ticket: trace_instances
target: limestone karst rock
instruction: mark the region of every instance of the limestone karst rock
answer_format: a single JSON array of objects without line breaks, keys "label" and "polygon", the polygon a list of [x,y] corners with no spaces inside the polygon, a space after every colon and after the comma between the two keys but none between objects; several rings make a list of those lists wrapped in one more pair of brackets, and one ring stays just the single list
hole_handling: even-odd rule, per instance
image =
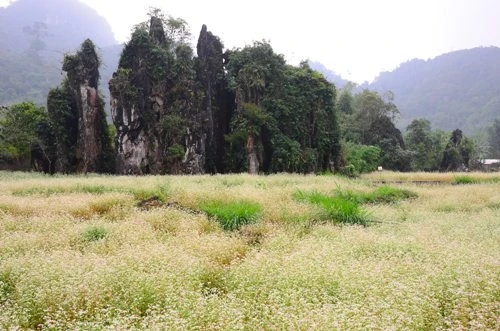
[{"label": "limestone karst rock", "polygon": [[203,120],[200,107],[201,91],[195,80],[194,60],[191,47],[180,39],[176,39],[175,31],[171,36],[165,32],[164,26],[169,27],[170,32],[179,26],[177,20],[174,26],[168,26],[169,22],[152,15],[149,25],[138,27],[133,33],[131,39],[122,52],[119,67],[109,84],[111,96],[111,115],[117,130],[116,143],[117,154],[116,171],[121,174],[159,174],[168,173],[177,174],[181,173],[190,174],[205,173],[205,154],[206,135],[203,131]]},{"label": "limestone karst rock", "polygon": [[82,173],[95,172],[111,172],[112,154],[104,109],[104,103],[98,91],[100,61],[92,41],[88,39],[83,42],[79,51],[75,54],[64,56],[63,70],[67,73],[67,78],[60,87],[50,91],[47,102],[49,115],[52,121],[56,135],[57,154],[55,170],[59,172],[78,172]]},{"label": "limestone karst rock", "polygon": [[231,99],[234,100],[234,96],[231,95],[226,87],[226,82],[224,68],[224,60],[223,45],[219,38],[208,31],[207,26],[203,24],[199,37],[197,45],[197,52],[196,67],[197,79],[200,83],[204,92],[203,103],[202,107],[204,111],[205,123],[205,131],[207,138],[207,148],[206,165],[207,171],[213,173],[224,172],[224,162],[226,143],[224,136],[229,133],[229,124],[230,110],[232,106]]},{"label": "limestone karst rock", "polygon": [[[111,116],[117,131],[117,135],[115,140],[117,152],[116,167],[116,172],[120,174],[139,174],[162,173],[162,161],[159,143],[159,122],[165,111],[165,101],[166,85],[161,79],[169,64],[162,58],[161,48],[165,43],[163,28],[161,23],[152,17],[150,33],[138,28],[133,34],[131,40],[125,47],[122,53],[118,70],[109,83],[111,98]],[[159,59],[155,59],[154,68],[150,66],[155,50],[158,50]]]}]

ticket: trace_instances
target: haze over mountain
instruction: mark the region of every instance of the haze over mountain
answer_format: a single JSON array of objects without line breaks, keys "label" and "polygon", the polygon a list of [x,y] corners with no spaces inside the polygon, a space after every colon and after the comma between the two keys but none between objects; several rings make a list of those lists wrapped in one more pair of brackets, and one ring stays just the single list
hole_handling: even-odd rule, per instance
[{"label": "haze over mountain", "polygon": [[90,7],[76,0],[53,0],[49,1],[33,0],[19,0],[4,8],[0,8],[0,48],[4,51],[24,51],[30,47],[34,41],[38,40],[44,44],[39,50],[47,54],[54,53],[59,55],[73,49],[77,48],[81,42],[87,38],[91,38],[100,48],[117,44],[110,26],[106,20]]},{"label": "haze over mountain", "polygon": [[495,118],[500,118],[500,48],[494,47],[485,47],[451,52],[426,61],[415,59],[402,64],[395,71],[382,73],[370,84],[361,87],[383,92],[389,90],[395,94],[395,102],[401,112],[400,127],[405,128],[407,124],[416,118],[425,118],[431,121],[433,127],[449,131],[458,128],[467,133],[471,134],[491,124]]},{"label": "haze over mountain", "polygon": [[90,7],[76,0],[53,0],[49,1],[33,0],[19,0],[4,8],[0,8],[0,105],[6,105],[18,102],[29,100],[41,105],[45,105],[47,94],[50,88],[58,86],[62,79],[61,65],[64,54],[75,51],[86,38],[90,38],[99,47],[103,64],[101,71],[101,90],[104,94],[108,94],[106,85],[117,65],[118,59],[122,46],[117,44],[110,26],[106,20]]},{"label": "haze over mountain", "polygon": [[[31,100],[41,105],[45,105],[48,90],[58,85],[62,80],[61,64],[64,53],[75,51],[86,38],[91,38],[98,47],[103,63],[101,70],[101,90],[106,97],[109,93],[107,83],[117,66],[118,58],[122,48],[115,40],[109,23],[92,8],[76,0],[17,0],[8,7],[0,9],[0,106],[27,100]],[[401,112],[399,127],[404,129],[413,118],[428,118],[432,123],[433,127],[448,130],[459,128],[470,134],[490,124],[494,118],[500,117],[500,48],[490,47],[453,52],[426,61],[415,59],[402,64],[394,71],[381,73],[373,83],[361,85],[358,89],[367,88],[383,92],[390,89],[395,95],[395,101]],[[339,88],[343,87],[348,81],[318,62],[308,62],[312,68],[321,72]]]},{"label": "haze over mountain", "polygon": [[336,88],[343,88],[348,82],[349,81],[343,78],[343,77],[332,70],[329,69],[319,61],[308,61],[309,66],[314,70],[321,72],[328,81],[336,86]]},{"label": "haze over mountain", "polygon": [[[406,127],[413,119],[424,118],[431,121],[433,128],[449,131],[459,128],[468,134],[473,134],[489,126],[496,118],[500,118],[500,48],[494,47],[480,47],[471,49],[457,51],[445,54],[429,60],[416,59],[400,64],[394,71],[381,73],[372,83],[365,83],[356,87],[353,92],[359,92],[365,89],[373,90],[383,93],[387,91],[393,91],[395,98],[395,102],[401,113],[397,126],[404,131]],[[318,62],[309,62],[312,68],[323,73],[328,80],[340,88],[346,85],[348,81]]]}]

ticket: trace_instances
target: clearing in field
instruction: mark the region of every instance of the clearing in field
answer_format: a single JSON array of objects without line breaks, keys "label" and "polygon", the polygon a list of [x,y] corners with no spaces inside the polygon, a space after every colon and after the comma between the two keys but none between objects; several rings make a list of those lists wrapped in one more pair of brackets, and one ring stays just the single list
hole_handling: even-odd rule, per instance
[{"label": "clearing in field", "polygon": [[192,329],[282,329],[305,330],[360,329],[500,329],[500,176],[491,174],[420,174],[378,173],[355,179],[332,176],[294,175],[251,176],[245,175],[119,177],[105,176],[61,176],[0,172],[0,329],[164,329],[169,330]]}]

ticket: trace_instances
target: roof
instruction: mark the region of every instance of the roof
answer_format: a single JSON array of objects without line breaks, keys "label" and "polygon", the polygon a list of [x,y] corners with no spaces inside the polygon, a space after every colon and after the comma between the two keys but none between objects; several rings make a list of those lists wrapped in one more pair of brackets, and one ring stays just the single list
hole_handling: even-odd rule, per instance
[{"label": "roof", "polygon": [[500,163],[500,159],[482,159],[481,162],[483,165],[492,165],[498,163]]}]

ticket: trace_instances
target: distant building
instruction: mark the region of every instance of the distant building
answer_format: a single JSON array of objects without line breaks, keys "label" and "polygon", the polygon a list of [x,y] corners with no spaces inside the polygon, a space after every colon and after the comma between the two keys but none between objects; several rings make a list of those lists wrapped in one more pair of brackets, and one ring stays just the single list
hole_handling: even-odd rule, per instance
[{"label": "distant building", "polygon": [[481,161],[480,159],[481,168],[482,170],[487,171],[500,171],[500,159],[482,159]]}]

